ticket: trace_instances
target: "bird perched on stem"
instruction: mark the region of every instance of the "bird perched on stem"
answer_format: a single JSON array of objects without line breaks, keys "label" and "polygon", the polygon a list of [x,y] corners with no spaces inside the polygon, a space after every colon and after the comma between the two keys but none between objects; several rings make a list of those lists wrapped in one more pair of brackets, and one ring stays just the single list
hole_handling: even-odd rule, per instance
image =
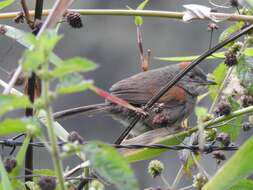
[{"label": "bird perched on stem", "polygon": [[[206,74],[198,67],[196,67],[189,72],[161,97],[148,112],[148,114],[139,121],[136,126],[131,132],[131,135],[136,136],[148,131],[160,128],[177,129],[183,120],[189,116],[193,111],[196,103],[197,97],[207,91],[207,86],[217,84],[213,81],[208,80]],[[126,101],[132,105],[139,108],[143,107],[168,81],[172,80],[174,76],[190,64],[190,62],[183,62],[181,63],[143,72],[122,80],[114,84],[110,89],[111,94]],[[56,119],[81,113],[93,114],[99,112],[105,112],[112,116],[112,117],[120,122],[127,127],[132,120],[136,113],[133,111],[119,105],[106,101],[105,103],[79,107],[72,109],[61,111],[54,114],[55,119]]]}]

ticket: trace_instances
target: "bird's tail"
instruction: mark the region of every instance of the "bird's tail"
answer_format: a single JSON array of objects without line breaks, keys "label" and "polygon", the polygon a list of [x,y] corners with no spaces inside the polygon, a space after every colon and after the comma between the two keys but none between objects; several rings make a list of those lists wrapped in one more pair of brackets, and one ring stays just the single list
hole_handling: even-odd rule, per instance
[{"label": "bird's tail", "polygon": [[59,119],[76,115],[81,114],[92,114],[102,112],[111,107],[106,103],[101,103],[103,104],[96,104],[85,106],[72,108],[57,112],[53,114],[54,119]]}]

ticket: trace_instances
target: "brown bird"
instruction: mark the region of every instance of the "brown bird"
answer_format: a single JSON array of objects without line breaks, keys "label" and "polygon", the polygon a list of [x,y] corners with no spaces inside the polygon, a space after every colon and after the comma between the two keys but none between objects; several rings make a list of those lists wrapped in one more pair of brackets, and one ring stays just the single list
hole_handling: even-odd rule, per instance
[{"label": "brown bird", "polygon": [[[136,136],[153,129],[162,128],[179,127],[182,121],[192,113],[197,100],[197,96],[207,92],[207,86],[217,84],[213,81],[208,80],[206,74],[198,67],[196,67],[189,72],[168,91],[163,95],[157,103],[149,110],[148,115],[139,121],[131,132],[131,135]],[[172,80],[174,76],[191,63],[187,62],[183,62],[181,63],[143,72],[122,80],[114,84],[110,89],[111,94],[125,100],[134,106],[140,108],[146,104],[168,81]],[[61,111],[54,114],[55,120],[66,116],[70,116],[79,113],[89,113],[105,112],[110,114],[115,119],[121,122],[123,125],[128,126],[135,115],[135,112],[126,108],[107,101],[105,103],[92,105]]]}]

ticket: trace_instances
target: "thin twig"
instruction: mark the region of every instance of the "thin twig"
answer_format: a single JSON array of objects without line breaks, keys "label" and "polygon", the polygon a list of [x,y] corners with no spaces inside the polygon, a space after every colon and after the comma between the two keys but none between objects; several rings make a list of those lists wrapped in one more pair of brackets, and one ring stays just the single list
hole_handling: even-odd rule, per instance
[{"label": "thin twig", "polygon": [[[23,10],[24,12],[25,19],[27,23],[31,29],[34,29],[34,25],[31,19],[30,12],[27,5],[26,0],[21,0],[20,2]],[[36,11],[35,9],[35,15],[36,13],[37,9]]]},{"label": "thin twig", "polygon": [[[100,16],[98,15],[105,16],[103,15],[112,16],[134,16],[151,17],[155,17],[173,19],[177,19],[181,20],[184,16],[184,12],[166,11],[143,10],[138,10],[112,9],[69,9],[69,11],[72,11],[80,13],[82,15],[95,15]],[[238,21],[253,22],[253,16],[224,13],[218,13],[212,12],[211,11],[210,16],[215,18],[219,20],[236,21]],[[7,13],[1,13],[0,16],[0,20],[3,19],[12,19],[16,17],[20,12],[11,12]],[[50,10],[47,9],[43,10],[43,15],[45,16],[49,14]],[[34,15],[34,11],[29,11],[30,15]],[[206,18],[202,19],[199,20],[210,20]]]}]

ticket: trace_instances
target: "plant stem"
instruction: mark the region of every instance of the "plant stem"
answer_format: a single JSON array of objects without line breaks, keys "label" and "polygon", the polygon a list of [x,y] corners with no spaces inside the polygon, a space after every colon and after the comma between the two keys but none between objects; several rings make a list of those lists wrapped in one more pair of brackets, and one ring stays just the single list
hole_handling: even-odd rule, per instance
[{"label": "plant stem", "polygon": [[[57,137],[54,130],[53,123],[52,109],[49,103],[50,103],[49,96],[49,83],[47,80],[43,80],[42,83],[42,96],[44,100],[46,103],[46,107],[45,109],[47,121],[47,127],[50,143],[51,141],[51,152],[54,165],[57,176],[59,181],[60,189],[62,190],[66,190],[64,183],[63,170],[62,161],[60,157],[60,152],[57,143]],[[47,65],[46,65],[44,69],[47,69]]]},{"label": "plant stem", "polygon": [[[82,15],[98,15],[119,16],[129,16],[158,17],[163,18],[178,19],[182,19],[184,15],[184,12],[166,11],[143,10],[135,10],[115,9],[69,9],[69,11],[72,11],[80,13]],[[230,21],[242,21],[253,22],[253,16],[222,13],[216,13],[212,12],[211,15],[217,19],[225,20]],[[9,13],[4,13],[0,14],[0,20],[3,19],[12,19],[16,17],[19,13],[20,12],[7,12]],[[46,9],[47,10],[43,10],[43,15],[45,16],[49,14],[50,10]],[[30,15],[32,16],[34,15],[34,11],[29,11]],[[210,20],[206,18],[205,18],[204,20]]]}]

